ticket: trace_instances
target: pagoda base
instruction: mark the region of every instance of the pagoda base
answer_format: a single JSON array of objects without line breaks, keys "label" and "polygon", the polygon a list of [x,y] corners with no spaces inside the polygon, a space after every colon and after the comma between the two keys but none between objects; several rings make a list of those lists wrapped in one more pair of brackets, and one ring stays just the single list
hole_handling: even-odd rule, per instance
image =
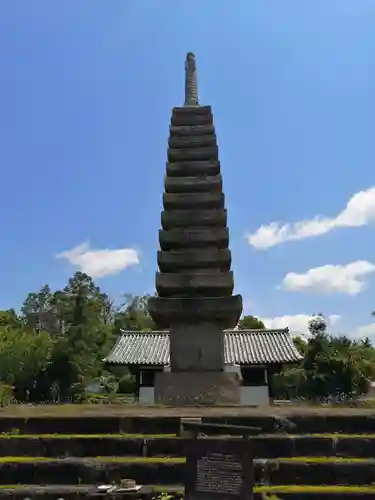
[{"label": "pagoda base", "polygon": [[164,405],[180,407],[181,406],[207,406],[224,405],[231,406],[240,404],[240,380],[236,373],[228,373],[223,371],[217,372],[205,372],[163,372],[155,374],[155,403]]},{"label": "pagoda base", "polygon": [[199,324],[176,324],[171,326],[170,331],[170,366],[172,372],[204,372],[206,371],[219,372],[223,371],[225,362],[224,353],[224,336],[223,329],[219,326],[212,323],[203,323]]}]

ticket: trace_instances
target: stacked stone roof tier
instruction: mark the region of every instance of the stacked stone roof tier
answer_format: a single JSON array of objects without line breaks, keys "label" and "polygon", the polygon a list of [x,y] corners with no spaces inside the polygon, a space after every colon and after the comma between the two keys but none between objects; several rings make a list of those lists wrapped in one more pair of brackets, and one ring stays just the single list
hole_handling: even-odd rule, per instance
[{"label": "stacked stone roof tier", "polygon": [[160,250],[158,254],[159,271],[156,276],[156,286],[158,297],[149,299],[149,311],[156,322],[163,328],[169,328],[173,323],[186,322],[215,322],[223,328],[230,328],[236,325],[242,310],[242,300],[240,296],[233,296],[233,274],[231,270],[231,253],[229,249],[229,232],[227,226],[227,217],[216,135],[210,106],[186,106],[173,108],[170,130],[169,144],[161,220],[162,229],[159,233]]},{"label": "stacked stone roof tier", "polygon": [[214,323],[225,329],[228,324],[237,324],[242,311],[242,298],[239,294],[226,297],[197,297],[189,298],[185,297],[175,298],[153,297],[149,298],[148,309],[150,314],[160,328],[169,328],[174,324],[184,323],[188,324],[207,323]]}]

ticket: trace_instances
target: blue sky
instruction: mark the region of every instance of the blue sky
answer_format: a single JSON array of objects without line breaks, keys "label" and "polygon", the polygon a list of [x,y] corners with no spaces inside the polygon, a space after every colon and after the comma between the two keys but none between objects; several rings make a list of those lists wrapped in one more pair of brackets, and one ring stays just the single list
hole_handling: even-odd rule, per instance
[{"label": "blue sky", "polygon": [[[153,292],[169,123],[172,106],[183,104],[185,52],[193,51],[197,58],[200,101],[213,107],[227,203],[236,286],[244,298],[245,312],[267,319],[267,327],[288,324],[296,331],[305,329],[307,316],[320,311],[333,318],[335,331],[375,334],[370,312],[375,308],[374,236],[375,206],[374,177],[375,73],[374,0],[344,0],[235,0],[158,0],[72,0],[63,2],[3,0],[0,4],[0,52],[1,64],[0,161],[2,172],[0,215],[2,236],[0,246],[0,308],[19,307],[27,293],[48,282],[54,289],[62,286],[76,269],[90,270],[94,274],[113,273],[98,279],[98,284],[114,298],[125,292],[140,294]],[[90,245],[72,252],[76,246],[86,242]]]}]

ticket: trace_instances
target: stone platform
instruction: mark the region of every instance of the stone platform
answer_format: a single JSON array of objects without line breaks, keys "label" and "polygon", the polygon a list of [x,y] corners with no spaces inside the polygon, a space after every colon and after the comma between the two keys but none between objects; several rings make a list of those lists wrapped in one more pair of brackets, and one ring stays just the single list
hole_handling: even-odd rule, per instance
[{"label": "stone platform", "polygon": [[171,372],[157,373],[155,379],[155,401],[159,404],[174,406],[213,405],[238,405],[240,402],[240,388],[238,376],[234,373],[228,373],[221,371],[214,372],[202,371],[195,371],[193,372]]}]

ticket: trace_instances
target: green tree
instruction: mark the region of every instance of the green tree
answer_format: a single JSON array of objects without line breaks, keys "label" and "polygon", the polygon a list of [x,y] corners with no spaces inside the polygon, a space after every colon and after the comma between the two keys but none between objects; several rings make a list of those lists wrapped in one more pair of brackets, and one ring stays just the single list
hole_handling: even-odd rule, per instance
[{"label": "green tree", "polygon": [[150,330],[156,330],[157,326],[153,321],[148,311],[148,302],[149,296],[134,296],[130,294],[125,294],[123,297],[124,301],[119,307],[115,316],[115,323],[116,331],[125,330],[145,331]]},{"label": "green tree", "polygon": [[309,399],[315,401],[332,399],[344,401],[360,395],[368,391],[369,381],[375,378],[375,351],[369,340],[361,341],[356,341],[344,336],[334,336],[329,334],[326,321],[323,314],[313,315],[309,323],[310,338],[307,343],[298,338],[294,339],[294,343],[304,357],[299,367],[288,368],[273,376],[272,383],[278,397]]},{"label": "green tree", "polygon": [[48,284],[44,284],[38,292],[34,293],[29,293],[22,306],[21,311],[22,316],[27,324],[31,327],[39,331],[43,330],[53,334],[60,333],[62,328],[61,320],[54,296]]},{"label": "green tree", "polygon": [[63,289],[52,292],[48,285],[43,286],[39,292],[28,294],[22,308],[22,317],[26,325],[36,332],[47,331],[50,338],[53,342],[47,366],[43,368],[35,378],[34,383],[35,389],[34,393],[36,398],[50,399],[51,393],[51,387],[57,388],[59,400],[64,400],[72,398],[75,392],[83,390],[87,381],[91,378],[100,376],[104,368],[102,360],[108,352],[113,342],[115,311],[111,300],[94,282],[92,278],[84,273],[78,272],[69,279],[68,283]]},{"label": "green tree", "polygon": [[23,319],[19,317],[16,313],[14,309],[8,309],[10,310],[6,310],[0,311],[0,328],[8,328],[13,329],[22,328],[24,327],[24,323]]},{"label": "green tree", "polygon": [[366,391],[370,377],[374,375],[374,349],[367,344],[354,341],[345,336],[333,336],[328,334],[326,321],[322,315],[317,315],[312,318],[309,325],[311,335],[302,365],[306,373],[307,391],[311,398],[325,398],[330,397],[347,399],[361,394]]},{"label": "green tree", "polygon": [[109,298],[97,287],[92,278],[78,271],[69,281],[67,286],[61,291],[55,292],[53,302],[59,312],[60,318],[64,327],[55,345],[50,370],[54,375],[59,387],[65,386],[64,379],[69,374],[70,383],[83,383],[90,378],[99,376],[103,368],[102,360],[111,346],[113,326],[107,322]]},{"label": "green tree", "polygon": [[0,327],[0,381],[14,387],[15,397],[19,400],[26,400],[30,398],[35,388],[35,384],[39,373],[47,368],[51,355],[53,347],[53,341],[47,332],[35,332],[26,325],[14,327]]},{"label": "green tree", "polygon": [[293,339],[293,340],[295,347],[298,349],[299,353],[303,356],[305,356],[307,352],[308,346],[307,342],[299,336],[298,336]]},{"label": "green tree", "polygon": [[0,386],[13,387],[18,400],[37,402],[52,399],[52,393],[57,395],[55,399],[65,401],[78,397],[92,380],[110,380],[112,389],[118,386],[119,380],[123,382],[129,378],[125,368],[118,375],[108,374],[102,360],[108,353],[121,329],[142,330],[150,330],[156,328],[148,312],[148,296],[139,296],[125,295],[123,303],[117,306],[111,298],[99,288],[91,277],[84,273],[78,271],[69,280],[66,286],[54,292],[48,284],[42,286],[38,292],[29,293],[24,302],[19,316],[14,310],[0,311]]},{"label": "green tree", "polygon": [[272,375],[271,380],[271,384],[274,395],[278,399],[300,399],[306,397],[305,391],[306,389],[306,372],[300,367],[291,367],[293,368],[288,368]]},{"label": "green tree", "polygon": [[247,315],[240,319],[240,320],[238,324],[238,328],[242,330],[261,329],[265,329],[265,326],[263,322],[258,318],[254,316],[250,315]]}]

